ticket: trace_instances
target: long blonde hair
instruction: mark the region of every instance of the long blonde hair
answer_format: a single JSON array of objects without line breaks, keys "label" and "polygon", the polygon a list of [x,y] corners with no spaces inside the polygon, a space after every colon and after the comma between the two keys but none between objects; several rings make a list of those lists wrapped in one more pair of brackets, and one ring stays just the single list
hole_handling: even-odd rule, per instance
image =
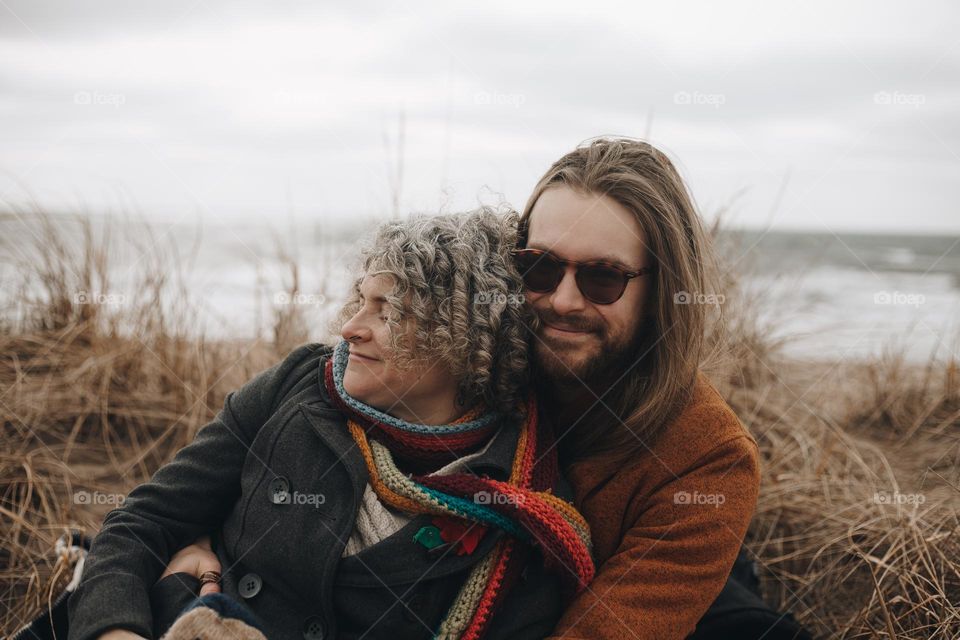
[{"label": "long blonde hair", "polygon": [[525,247],[531,211],[543,191],[561,184],[580,192],[607,195],[633,213],[645,233],[648,250],[657,266],[647,300],[648,316],[639,329],[642,333],[627,361],[638,362],[567,434],[559,434],[561,459],[565,464],[601,453],[630,460],[650,446],[665,426],[689,400],[696,379],[710,308],[701,302],[716,273],[714,256],[692,199],[680,175],[666,155],[645,141],[627,138],[599,138],[584,143],[555,162],[537,183],[522,213],[518,244]]}]

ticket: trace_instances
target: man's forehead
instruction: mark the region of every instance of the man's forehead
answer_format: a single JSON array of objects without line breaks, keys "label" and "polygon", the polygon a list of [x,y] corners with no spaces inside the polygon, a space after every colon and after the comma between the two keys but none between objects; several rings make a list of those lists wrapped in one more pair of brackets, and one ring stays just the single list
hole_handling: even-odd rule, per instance
[{"label": "man's forehead", "polygon": [[641,265],[646,246],[643,231],[634,215],[617,202],[607,197],[575,195],[570,193],[556,194],[550,189],[543,193],[531,213],[527,243],[528,248],[546,250],[566,259],[578,261],[601,260],[618,264],[626,268],[635,268]]}]

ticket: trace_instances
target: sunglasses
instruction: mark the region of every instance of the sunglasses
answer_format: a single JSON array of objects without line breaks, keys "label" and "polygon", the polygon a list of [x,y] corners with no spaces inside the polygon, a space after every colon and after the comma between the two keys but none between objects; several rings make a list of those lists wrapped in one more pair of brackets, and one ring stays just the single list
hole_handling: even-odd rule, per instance
[{"label": "sunglasses", "polygon": [[588,300],[596,304],[612,304],[621,298],[630,279],[653,272],[654,267],[645,267],[635,271],[627,271],[613,264],[601,261],[579,262],[561,259],[546,251],[535,249],[520,249],[512,252],[516,266],[521,275],[526,289],[536,293],[548,293],[554,291],[563,279],[567,264],[576,266],[575,281],[581,294]]}]

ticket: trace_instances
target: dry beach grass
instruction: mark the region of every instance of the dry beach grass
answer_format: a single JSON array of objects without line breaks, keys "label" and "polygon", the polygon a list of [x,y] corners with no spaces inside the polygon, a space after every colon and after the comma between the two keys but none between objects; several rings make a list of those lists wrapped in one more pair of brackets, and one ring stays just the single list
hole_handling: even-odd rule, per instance
[{"label": "dry beach grass", "polygon": [[[84,304],[77,292],[110,291],[117,238],[93,233],[91,225],[79,222],[80,233],[65,234],[58,223],[34,210],[16,215],[31,226],[32,245],[0,241],[6,297],[0,327],[0,411],[3,427],[0,475],[0,633],[8,635],[39,610],[69,577],[69,567],[53,553],[55,540],[72,527],[95,532],[113,497],[124,495],[182,447],[219,409],[227,392],[311,337],[295,307],[282,307],[275,316],[270,339],[226,341],[192,335],[197,312],[182,300],[182,254],[144,227],[143,253],[134,261],[122,290],[137,292],[118,305]],[[757,312],[763,295],[747,294],[727,277],[724,322],[711,332],[712,343],[722,346],[724,357],[705,364],[713,381],[757,439],[763,454],[763,481],[758,508],[746,542],[760,565],[766,600],[782,610],[789,610],[819,637],[960,638],[960,428],[960,362],[932,359],[924,368],[908,364],[896,349],[873,361],[804,362],[786,357]],[[291,264],[290,292],[297,290],[296,264]]]}]

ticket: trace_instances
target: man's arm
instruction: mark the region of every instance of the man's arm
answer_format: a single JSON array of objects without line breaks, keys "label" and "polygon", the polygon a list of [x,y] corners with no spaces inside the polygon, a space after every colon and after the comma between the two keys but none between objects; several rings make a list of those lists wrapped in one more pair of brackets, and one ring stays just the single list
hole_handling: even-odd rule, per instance
[{"label": "man's arm", "polygon": [[628,529],[615,553],[601,566],[592,584],[572,602],[547,640],[604,639],[682,640],[694,631],[696,624],[719,594],[732,568],[755,509],[760,480],[759,453],[755,444],[748,436],[742,436],[719,445],[678,478],[666,484],[649,498],[633,525]]}]

